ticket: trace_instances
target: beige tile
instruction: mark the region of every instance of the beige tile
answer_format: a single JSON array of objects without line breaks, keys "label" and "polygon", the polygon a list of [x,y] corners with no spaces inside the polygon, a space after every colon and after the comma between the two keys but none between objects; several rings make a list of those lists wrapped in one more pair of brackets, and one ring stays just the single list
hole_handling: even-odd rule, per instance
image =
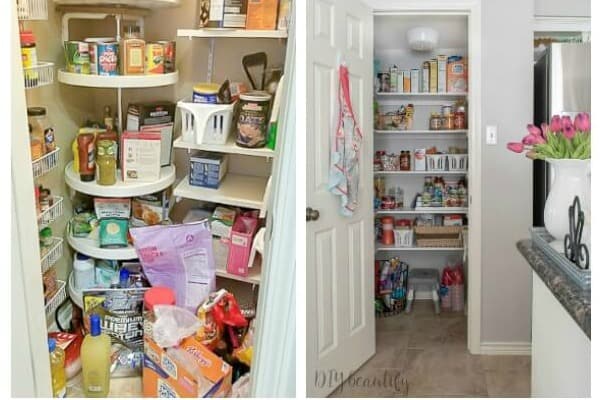
[{"label": "beige tile", "polygon": [[393,316],[385,317],[381,317],[376,319],[376,332],[399,331],[409,331],[413,319],[410,314],[402,313]]},{"label": "beige tile", "polygon": [[485,377],[479,357],[471,355],[467,351],[450,346],[435,346],[425,349],[407,349],[407,356],[406,373],[408,384],[408,395],[412,397],[431,396],[446,397],[453,396],[476,397],[487,397],[487,390]]},{"label": "beige tile", "polygon": [[519,370],[508,370],[506,371],[485,371],[486,382],[487,386],[488,394],[492,397],[530,397],[530,374]]},{"label": "beige tile", "polygon": [[482,363],[484,370],[488,371],[499,370],[505,371],[510,370],[518,370],[530,372],[531,366],[531,356],[522,356],[500,355],[483,355],[481,357]]},{"label": "beige tile", "polygon": [[435,346],[451,346],[466,350],[467,346],[467,322],[465,318],[445,318],[437,316],[438,317],[420,318],[416,318],[413,322],[413,326],[410,331],[408,346],[409,349],[426,349]]}]

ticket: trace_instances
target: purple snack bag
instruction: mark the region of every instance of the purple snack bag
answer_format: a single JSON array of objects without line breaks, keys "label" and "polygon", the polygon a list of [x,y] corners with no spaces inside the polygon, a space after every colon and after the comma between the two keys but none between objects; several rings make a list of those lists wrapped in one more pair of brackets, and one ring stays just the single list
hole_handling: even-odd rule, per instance
[{"label": "purple snack bag", "polygon": [[165,286],[171,288],[176,294],[176,304],[189,310],[195,312],[197,307],[215,290],[216,282],[216,269],[213,255],[212,238],[209,224],[207,220],[193,223],[177,225],[157,225],[130,229],[135,248],[146,276],[152,286]]}]

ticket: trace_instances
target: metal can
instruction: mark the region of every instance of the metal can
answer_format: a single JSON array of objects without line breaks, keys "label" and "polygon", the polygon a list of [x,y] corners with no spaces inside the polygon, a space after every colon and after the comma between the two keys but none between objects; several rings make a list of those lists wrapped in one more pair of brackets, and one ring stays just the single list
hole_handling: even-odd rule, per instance
[{"label": "metal can", "polygon": [[176,41],[158,41],[163,46],[164,66],[164,73],[171,73],[176,71],[175,61],[176,59]]},{"label": "metal can", "polygon": [[97,43],[97,52],[98,74],[105,76],[111,76],[118,75],[119,67],[119,42],[107,42],[105,43]]},{"label": "metal can", "polygon": [[267,140],[267,132],[269,116],[269,108],[271,99],[271,95],[263,91],[252,91],[240,95],[238,117],[236,123],[237,136],[236,141],[237,145],[244,147],[253,148],[264,147]]},{"label": "metal can", "polygon": [[156,42],[147,42],[145,50],[145,74],[163,74],[165,65],[164,60],[164,48],[162,43]]},{"label": "metal can", "polygon": [[89,44],[82,41],[67,41],[65,44],[65,54],[67,71],[69,72],[83,74],[90,74],[90,63]]}]

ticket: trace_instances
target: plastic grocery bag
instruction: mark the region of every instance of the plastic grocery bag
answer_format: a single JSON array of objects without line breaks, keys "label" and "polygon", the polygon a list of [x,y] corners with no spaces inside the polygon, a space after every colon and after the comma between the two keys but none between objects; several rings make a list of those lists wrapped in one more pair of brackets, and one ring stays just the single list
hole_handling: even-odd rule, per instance
[{"label": "plastic grocery bag", "polygon": [[176,304],[189,310],[195,312],[196,308],[215,290],[216,280],[216,271],[213,253],[212,240],[209,223],[205,220],[195,223],[176,225],[157,225],[129,229],[134,241],[134,245],[146,276],[152,286],[165,286],[171,288],[176,294]]},{"label": "plastic grocery bag", "polygon": [[201,327],[201,323],[197,317],[193,313],[186,309],[180,307],[169,305],[156,305],[153,309],[156,320],[153,326],[153,340],[161,347],[166,348],[176,346],[185,338],[192,335]]}]

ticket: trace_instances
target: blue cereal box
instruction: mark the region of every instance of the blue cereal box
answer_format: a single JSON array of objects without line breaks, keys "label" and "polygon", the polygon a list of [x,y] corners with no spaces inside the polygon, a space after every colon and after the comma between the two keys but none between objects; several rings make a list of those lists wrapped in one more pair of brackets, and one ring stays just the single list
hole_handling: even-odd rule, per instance
[{"label": "blue cereal box", "polygon": [[189,184],[192,186],[197,186],[209,188],[218,189],[220,182],[227,172],[228,158],[227,154],[222,154],[206,152],[199,152],[190,157],[190,163]]}]

